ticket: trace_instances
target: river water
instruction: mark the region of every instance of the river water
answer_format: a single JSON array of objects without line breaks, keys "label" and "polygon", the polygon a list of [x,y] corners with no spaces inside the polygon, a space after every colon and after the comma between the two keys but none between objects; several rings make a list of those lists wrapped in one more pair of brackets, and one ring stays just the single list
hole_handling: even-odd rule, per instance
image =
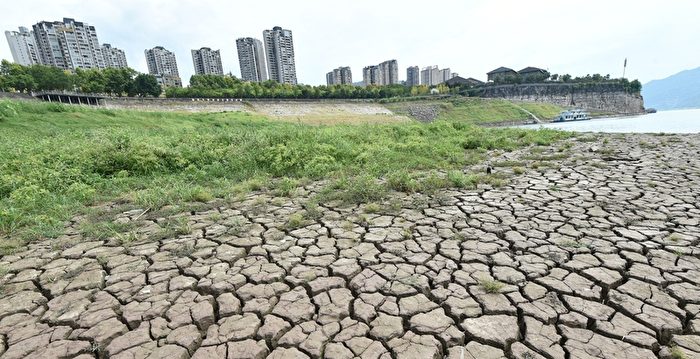
[{"label": "river water", "polygon": [[591,120],[571,122],[541,124],[517,126],[523,128],[551,128],[579,132],[635,133],[700,133],[700,109],[688,109],[684,110],[660,111],[656,113],[630,117],[606,118],[600,118]]}]

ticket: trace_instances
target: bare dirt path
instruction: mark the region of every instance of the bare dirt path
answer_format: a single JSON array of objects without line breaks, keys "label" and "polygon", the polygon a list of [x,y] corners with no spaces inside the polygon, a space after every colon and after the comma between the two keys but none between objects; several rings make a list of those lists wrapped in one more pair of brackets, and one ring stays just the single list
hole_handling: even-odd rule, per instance
[{"label": "bare dirt path", "polygon": [[570,146],[536,154],[518,153],[529,168],[502,187],[443,191],[433,196],[394,194],[391,203],[378,208],[321,203],[314,216],[299,217],[305,198],[318,187],[312,183],[291,199],[255,193],[241,202],[180,216],[185,230],[158,240],[139,240],[161,229],[168,218],[147,218],[140,209],[120,214],[115,221],[139,223],[135,238],[84,239],[70,226],[62,243],[47,241],[31,244],[27,251],[0,258],[0,353],[3,358],[38,357],[195,358],[444,358],[699,358],[700,350],[700,136],[605,135],[593,142],[570,141]]}]

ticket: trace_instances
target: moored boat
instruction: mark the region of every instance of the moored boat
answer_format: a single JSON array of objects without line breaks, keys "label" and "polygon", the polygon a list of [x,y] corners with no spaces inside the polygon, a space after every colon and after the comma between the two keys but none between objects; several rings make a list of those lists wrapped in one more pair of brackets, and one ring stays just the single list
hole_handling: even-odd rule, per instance
[{"label": "moored boat", "polygon": [[562,111],[558,116],[554,118],[553,122],[564,122],[573,121],[590,120],[591,118],[587,112],[581,109],[571,109],[573,110]]}]

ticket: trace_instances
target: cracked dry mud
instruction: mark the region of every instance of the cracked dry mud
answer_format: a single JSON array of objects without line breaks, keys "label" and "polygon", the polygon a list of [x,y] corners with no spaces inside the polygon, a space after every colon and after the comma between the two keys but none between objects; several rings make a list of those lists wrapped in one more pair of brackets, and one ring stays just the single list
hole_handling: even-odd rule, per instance
[{"label": "cracked dry mud", "polygon": [[[244,200],[185,215],[192,233],[129,243],[81,238],[72,221],[60,247],[48,240],[31,244],[27,250],[1,258],[0,335],[2,358],[110,357],[117,358],[491,358],[699,358],[700,348],[700,136],[603,136],[594,142],[570,140],[569,158],[550,160],[540,156],[538,168],[512,177],[502,189],[483,186],[475,190],[444,190],[431,196],[392,193],[396,206],[367,215],[366,207],[321,203],[318,216],[291,230],[288,217],[302,211],[302,202],[321,185],[311,183],[292,198],[274,199],[267,194],[253,193]],[[140,235],[158,232],[167,218],[141,218],[142,209],[119,214],[115,221],[135,221]],[[525,158],[530,149],[499,155],[502,160]],[[498,166],[496,172],[510,171]]]}]

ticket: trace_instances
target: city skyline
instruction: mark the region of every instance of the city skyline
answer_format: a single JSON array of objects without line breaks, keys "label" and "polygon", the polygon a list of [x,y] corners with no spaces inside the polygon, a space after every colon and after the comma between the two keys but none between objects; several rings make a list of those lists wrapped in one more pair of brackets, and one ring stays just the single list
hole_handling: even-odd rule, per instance
[{"label": "city skyline", "polygon": [[[452,9],[438,20],[423,21],[422,17],[405,10],[420,4],[410,1],[398,8],[379,2],[375,14],[390,10],[397,16],[386,18],[364,13],[367,5],[361,2],[344,4],[344,16],[339,19],[327,19],[319,13],[328,4],[313,0],[299,4],[286,4],[274,1],[270,4],[250,5],[249,14],[265,14],[245,16],[229,27],[218,27],[237,6],[210,1],[196,2],[186,1],[167,7],[165,2],[155,1],[144,4],[131,0],[120,2],[98,1],[87,3],[73,0],[47,1],[28,0],[7,8],[0,17],[0,25],[3,31],[63,17],[74,17],[98,28],[100,40],[125,50],[129,66],[146,73],[146,65],[142,50],[160,44],[174,52],[181,60],[189,57],[190,50],[204,45],[220,49],[224,72],[240,76],[234,39],[241,37],[260,37],[261,30],[276,24],[294,31],[298,82],[315,85],[325,83],[325,73],[339,64],[346,64],[357,71],[384,58],[395,58],[402,64],[423,67],[436,63],[447,64],[462,76],[485,80],[487,72],[499,66],[518,68],[541,66],[553,73],[569,73],[575,76],[590,73],[610,74],[614,77],[621,77],[623,59],[628,58],[627,78],[638,78],[643,82],[664,77],[684,69],[696,67],[700,49],[687,45],[700,35],[700,28],[689,26],[698,6],[689,1],[677,1],[660,7],[651,2],[606,2],[579,4],[565,4],[553,1],[540,1],[540,6],[508,1],[493,3],[481,1],[461,2],[451,1],[444,4]],[[577,26],[554,32],[562,14],[576,13]],[[207,29],[172,26],[186,19],[207,19]],[[195,69],[181,64],[182,79],[186,82]],[[0,57],[12,60],[9,46],[0,46]],[[405,66],[401,67],[398,80],[405,80]],[[412,29],[402,25],[413,22],[421,24]],[[356,25],[359,18],[363,18],[363,26]],[[522,26],[521,19],[527,19],[528,26]]]}]

